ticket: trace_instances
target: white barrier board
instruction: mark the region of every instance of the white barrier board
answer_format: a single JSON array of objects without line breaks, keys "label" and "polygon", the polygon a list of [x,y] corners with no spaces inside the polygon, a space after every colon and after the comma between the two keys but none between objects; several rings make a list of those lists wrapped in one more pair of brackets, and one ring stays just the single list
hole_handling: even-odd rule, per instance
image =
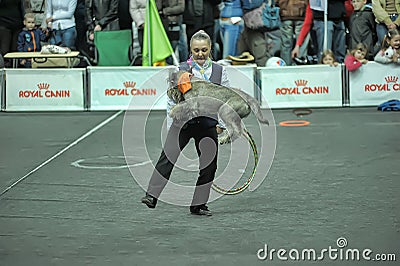
[{"label": "white barrier board", "polygon": [[[175,68],[172,66],[167,67],[93,67],[88,67],[90,94],[90,110],[116,110],[120,109],[141,110],[162,110],[166,109],[166,92],[168,87],[167,80],[169,71]],[[254,77],[256,69],[256,65],[250,66],[230,66],[226,67],[231,86],[240,88],[252,96],[254,96]]]},{"label": "white barrier board", "polygon": [[238,88],[239,88],[244,91],[250,95],[254,97],[256,97],[255,91],[256,87],[255,80],[255,76],[257,68],[256,64],[248,66],[247,65],[241,66],[227,66],[225,67],[227,72],[231,87]]},{"label": "white barrier board", "polygon": [[166,93],[168,86],[167,82],[170,70],[175,67],[88,67],[90,95],[90,110],[165,110],[167,102]]},{"label": "white barrier board", "polygon": [[324,65],[312,65],[308,66],[297,66],[275,67],[262,67],[258,68],[260,72],[261,87],[262,93],[262,108],[289,108],[312,107],[335,107],[342,106],[342,70],[340,65],[336,67],[332,67]]},{"label": "white barrier board", "polygon": [[400,81],[398,81],[400,74],[400,69],[398,65],[392,64],[385,64],[385,65],[374,62],[369,62],[357,70],[349,73],[349,90],[350,106],[376,106],[386,101],[393,99],[400,99]]},{"label": "white barrier board", "polygon": [[84,111],[84,85],[83,78],[85,69],[6,69],[5,106],[5,111]]}]

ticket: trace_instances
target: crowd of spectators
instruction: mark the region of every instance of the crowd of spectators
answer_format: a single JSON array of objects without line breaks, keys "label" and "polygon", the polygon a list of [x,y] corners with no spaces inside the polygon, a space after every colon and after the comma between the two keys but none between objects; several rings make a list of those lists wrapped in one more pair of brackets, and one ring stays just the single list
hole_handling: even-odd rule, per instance
[{"label": "crowd of spectators", "polygon": [[[180,61],[184,61],[189,57],[188,45],[188,36],[201,29],[207,32],[214,42],[212,55],[214,60],[226,63],[228,56],[238,56],[249,51],[257,66],[265,66],[268,59],[272,57],[281,57],[287,65],[323,63],[322,55],[329,54],[334,62],[345,63],[345,59],[349,54],[353,60],[355,55],[364,54],[361,65],[378,57],[378,62],[397,62],[398,58],[396,49],[397,45],[392,43],[394,31],[400,27],[400,0],[328,0],[327,24],[324,20],[324,12],[313,8],[313,1],[305,0],[276,0],[275,4],[280,7],[281,28],[271,31],[261,31],[248,28],[242,16],[250,10],[246,9],[247,0],[155,0],[163,24],[173,47],[177,52]],[[46,38],[40,35],[41,42],[68,47],[73,50],[79,50],[81,54],[89,58],[93,57],[93,40],[95,31],[134,29],[138,33],[136,41],[142,46],[145,10],[148,0],[0,0],[0,55],[15,51],[23,51],[29,47],[31,32],[36,29],[40,29]],[[394,50],[395,55],[387,60],[381,58],[389,47]],[[327,27],[327,43],[324,47],[324,28]],[[35,28],[27,27],[27,20],[35,22]],[[167,60],[168,64],[172,64],[172,60]]]}]

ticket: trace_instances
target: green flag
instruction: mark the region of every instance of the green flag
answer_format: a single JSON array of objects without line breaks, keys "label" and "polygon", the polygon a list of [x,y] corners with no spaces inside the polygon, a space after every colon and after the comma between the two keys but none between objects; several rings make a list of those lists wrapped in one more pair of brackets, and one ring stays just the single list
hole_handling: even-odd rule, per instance
[{"label": "green flag", "polygon": [[146,16],[144,26],[144,32],[142,52],[142,66],[152,66],[156,62],[161,61],[165,59],[173,53],[173,50],[170,43],[158,13],[158,11],[154,0],[148,0],[148,3],[146,7]]}]

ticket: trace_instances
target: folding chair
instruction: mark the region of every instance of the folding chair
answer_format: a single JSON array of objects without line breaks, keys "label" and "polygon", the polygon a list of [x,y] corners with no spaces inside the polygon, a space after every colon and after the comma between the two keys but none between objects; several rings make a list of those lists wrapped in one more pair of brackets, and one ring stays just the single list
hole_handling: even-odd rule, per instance
[{"label": "folding chair", "polygon": [[132,45],[132,30],[119,30],[117,31],[101,31],[95,32],[94,44],[96,48],[95,57],[95,61],[97,62],[97,66],[127,66],[131,65]]}]

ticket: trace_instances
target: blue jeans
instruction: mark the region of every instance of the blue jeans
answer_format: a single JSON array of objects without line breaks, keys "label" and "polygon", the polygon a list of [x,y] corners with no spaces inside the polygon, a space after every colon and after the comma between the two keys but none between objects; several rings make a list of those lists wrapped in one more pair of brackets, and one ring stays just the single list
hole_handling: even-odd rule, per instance
[{"label": "blue jeans", "polygon": [[60,30],[54,30],[52,35],[49,41],[50,44],[66,47],[68,47],[72,49],[75,49],[75,43],[77,34],[75,26],[66,29]]},{"label": "blue jeans", "polygon": [[[301,29],[303,25],[303,21],[283,20],[280,28],[281,34],[281,39],[280,56],[285,62],[289,66],[293,64],[291,56],[291,52],[294,46],[294,44],[299,35]],[[307,34],[300,49],[299,57],[303,57],[307,56],[307,51],[309,40],[310,39],[309,34]]]},{"label": "blue jeans", "polygon": [[[334,21],[327,21],[327,49],[332,50],[336,58],[339,63],[343,63],[346,53],[345,29],[344,21],[332,22]],[[324,21],[320,20],[314,20],[314,24],[313,28],[315,31],[317,40],[318,48],[318,59],[320,59],[323,51],[324,37]]]},{"label": "blue jeans", "polygon": [[186,61],[189,57],[188,48],[188,42],[186,34],[186,24],[181,24],[180,27],[180,38],[178,42],[179,59],[181,63],[182,62]]},{"label": "blue jeans", "polygon": [[[385,23],[380,23],[376,25],[376,30],[378,39],[378,43],[380,47],[381,46],[384,38],[388,31],[388,29]],[[395,15],[390,17],[392,21],[395,21],[397,19],[398,15]]]},{"label": "blue jeans", "polygon": [[238,54],[237,44],[241,33],[244,27],[244,23],[243,19],[239,22],[233,25],[230,19],[226,20],[219,19],[220,26],[220,29],[221,37],[223,44],[223,49],[222,58],[226,58],[229,55],[237,56]]}]

